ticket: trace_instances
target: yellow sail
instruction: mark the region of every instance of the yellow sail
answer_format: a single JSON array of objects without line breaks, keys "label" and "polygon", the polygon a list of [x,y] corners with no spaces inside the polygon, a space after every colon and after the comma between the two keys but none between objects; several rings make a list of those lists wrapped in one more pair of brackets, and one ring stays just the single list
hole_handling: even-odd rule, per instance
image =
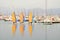
[{"label": "yellow sail", "polygon": [[19,16],[20,18],[20,22],[22,23],[24,19],[24,15],[22,11]]},{"label": "yellow sail", "polygon": [[16,30],[16,24],[13,24],[12,29],[12,33],[15,34]]},{"label": "yellow sail", "polygon": [[12,16],[12,22],[16,22],[16,16],[14,11],[11,16]]},{"label": "yellow sail", "polygon": [[29,19],[28,17],[30,24],[32,21],[32,12],[29,13]]},{"label": "yellow sail", "polygon": [[29,26],[28,29],[28,30],[30,34],[31,37],[32,35],[32,24],[27,25]]},{"label": "yellow sail", "polygon": [[24,35],[24,24],[21,24],[19,29],[21,34]]}]

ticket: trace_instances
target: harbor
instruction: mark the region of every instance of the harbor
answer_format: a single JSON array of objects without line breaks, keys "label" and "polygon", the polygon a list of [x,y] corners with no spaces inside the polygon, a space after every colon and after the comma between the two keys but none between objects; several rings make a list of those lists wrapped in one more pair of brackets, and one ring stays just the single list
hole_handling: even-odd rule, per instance
[{"label": "harbor", "polygon": [[[28,16],[26,16],[23,14],[21,14],[17,16],[15,15],[16,16],[9,15],[11,16],[0,15],[0,20],[9,21],[13,22],[12,19],[12,18],[17,21],[20,22],[18,21],[23,22],[29,22],[30,19],[30,22],[34,23],[32,22],[39,23],[60,23],[60,16],[33,16],[31,12]],[[12,13],[13,15],[15,14],[13,13]],[[16,19],[13,18],[17,17],[16,18]],[[29,15],[30,15],[30,16],[29,17]]]}]

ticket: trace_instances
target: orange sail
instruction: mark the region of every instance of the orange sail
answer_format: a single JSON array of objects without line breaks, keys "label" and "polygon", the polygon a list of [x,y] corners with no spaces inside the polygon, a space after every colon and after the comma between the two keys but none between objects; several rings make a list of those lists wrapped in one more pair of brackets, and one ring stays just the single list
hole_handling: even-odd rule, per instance
[{"label": "orange sail", "polygon": [[24,15],[22,11],[19,16],[20,18],[20,23],[22,23],[24,19]]},{"label": "orange sail", "polygon": [[11,16],[12,16],[12,22],[16,22],[16,16],[14,11]]},{"label": "orange sail", "polygon": [[21,24],[19,29],[22,35],[24,35],[24,24]]},{"label": "orange sail", "polygon": [[29,19],[28,17],[30,24],[32,21],[32,12],[29,13]]},{"label": "orange sail", "polygon": [[32,24],[27,25],[29,26],[28,29],[29,32],[32,37]]},{"label": "orange sail", "polygon": [[15,34],[16,30],[16,24],[13,24],[12,29],[12,33]]}]

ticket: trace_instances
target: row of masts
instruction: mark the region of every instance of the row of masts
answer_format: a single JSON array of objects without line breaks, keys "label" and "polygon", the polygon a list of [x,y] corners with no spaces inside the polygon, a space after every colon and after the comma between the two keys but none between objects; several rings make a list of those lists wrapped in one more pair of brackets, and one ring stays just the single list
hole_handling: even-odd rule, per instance
[{"label": "row of masts", "polygon": [[33,13],[31,11],[28,16],[25,16],[25,15],[22,11],[18,16],[14,14],[16,13],[14,12],[13,11],[11,16],[8,16],[0,15],[0,20],[10,21],[15,22],[17,21],[21,23],[24,22],[32,22],[30,23],[35,22],[36,23],[37,22],[41,22],[39,23],[44,22],[60,22],[60,16],[33,16]]}]

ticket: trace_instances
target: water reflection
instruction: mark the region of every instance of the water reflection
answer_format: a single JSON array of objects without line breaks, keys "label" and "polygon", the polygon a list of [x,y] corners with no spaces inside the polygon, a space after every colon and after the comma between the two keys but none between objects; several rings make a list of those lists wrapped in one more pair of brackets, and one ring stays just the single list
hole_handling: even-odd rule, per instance
[{"label": "water reflection", "polygon": [[16,23],[13,23],[12,27],[12,31],[13,35],[15,34],[16,30]]},{"label": "water reflection", "polygon": [[[26,26],[23,24],[25,23],[20,23],[20,26],[19,24],[18,28],[17,27],[17,23],[13,23],[12,28],[12,34],[15,35],[16,31],[17,30],[15,29],[19,29],[19,31],[23,37],[24,34],[25,28]],[[32,28],[32,23],[28,23],[28,28],[27,28],[30,35],[31,36],[32,36],[33,26]]]},{"label": "water reflection", "polygon": [[24,23],[21,23],[19,29],[21,34],[24,35]]},{"label": "water reflection", "polygon": [[30,34],[31,37],[32,35],[32,23],[29,23],[28,26],[28,30]]}]

